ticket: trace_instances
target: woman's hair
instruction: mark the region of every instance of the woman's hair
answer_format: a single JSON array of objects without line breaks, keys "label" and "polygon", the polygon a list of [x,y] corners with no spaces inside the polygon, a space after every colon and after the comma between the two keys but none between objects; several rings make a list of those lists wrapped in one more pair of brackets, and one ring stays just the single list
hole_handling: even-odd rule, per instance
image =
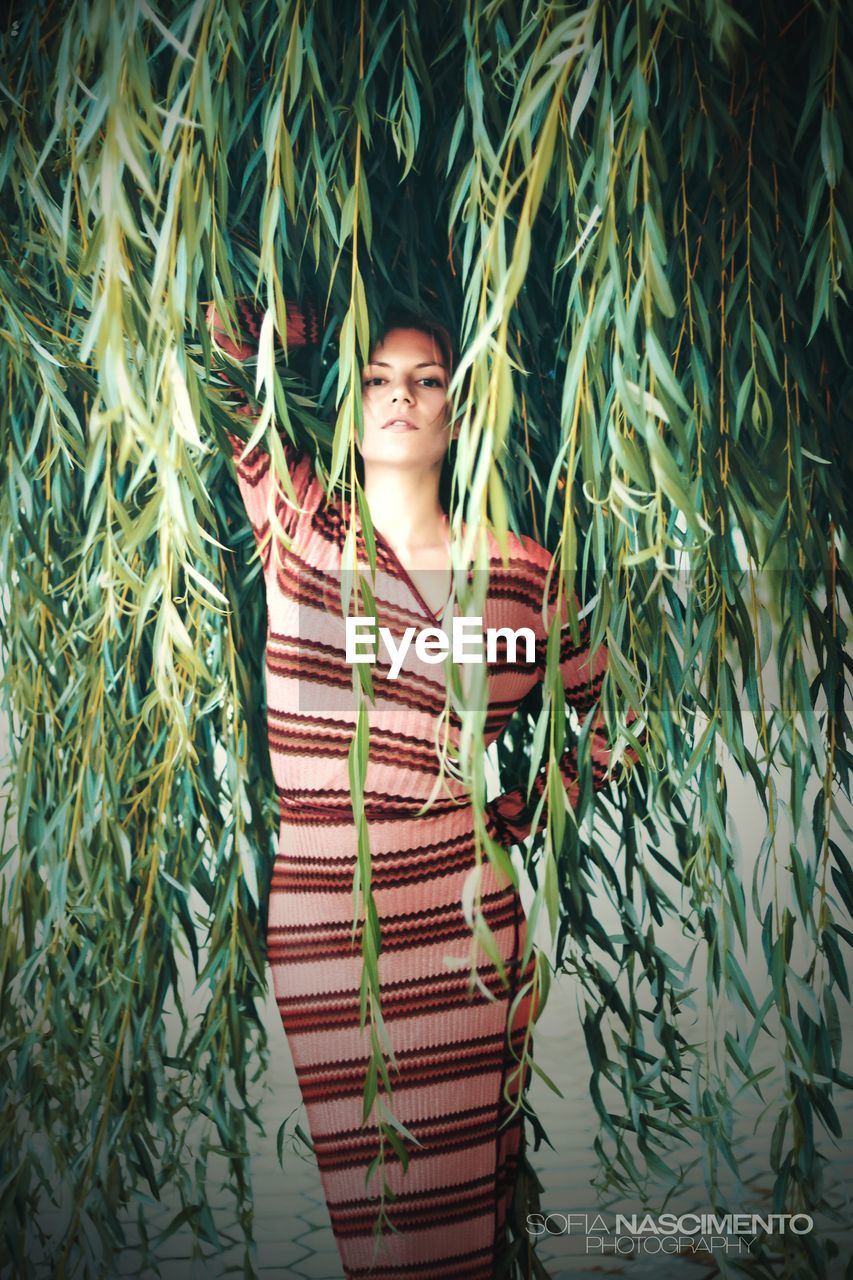
[{"label": "woman's hair", "polygon": [[385,312],[380,330],[373,344],[374,349],[382,344],[390,331],[398,329],[411,329],[427,335],[435,342],[441,354],[449,378],[453,371],[455,362],[453,341],[447,328],[438,321],[427,315],[402,307],[394,306]]}]

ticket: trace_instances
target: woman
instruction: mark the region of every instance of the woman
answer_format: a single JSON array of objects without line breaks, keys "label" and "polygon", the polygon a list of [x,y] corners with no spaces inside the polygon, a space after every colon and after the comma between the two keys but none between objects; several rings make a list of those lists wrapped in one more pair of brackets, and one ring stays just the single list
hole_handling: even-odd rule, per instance
[{"label": "woman", "polygon": [[[270,752],[280,803],[281,825],[270,899],[267,945],[277,1000],[299,1079],[335,1235],[347,1279],[493,1280],[502,1253],[519,1152],[522,1116],[501,1128],[511,1109],[503,1095],[531,1013],[529,992],[507,1024],[515,993],[533,974],[519,972],[526,926],[516,890],[485,861],[481,905],[509,976],[508,991],[493,964],[477,964],[492,1000],[469,990],[467,965],[471,935],[461,905],[463,885],[475,859],[471,803],[460,783],[447,779],[429,809],[420,815],[438,775],[437,728],[445,707],[444,666],[420,664],[410,649],[396,680],[381,652],[372,670],[377,701],[370,711],[370,751],[365,791],[374,894],[383,935],[379,966],[383,1015],[401,1071],[393,1077],[392,1111],[422,1145],[411,1147],[408,1171],[392,1158],[385,1172],[395,1195],[387,1214],[398,1231],[387,1233],[374,1267],[372,1230],[378,1206],[365,1185],[365,1172],[378,1151],[375,1130],[362,1126],[362,1094],[368,1051],[367,1033],[359,1033],[360,935],[351,941],[356,844],[347,763],[355,716],[352,674],[338,627],[341,557],[350,516],[342,503],[326,497],[308,458],[285,448],[295,501],[275,487],[268,454],[232,436],[238,481],[263,559],[269,622],[266,662]],[[451,436],[447,399],[453,349],[440,327],[411,317],[387,326],[363,371],[363,486],[376,538],[376,611],[395,634],[447,622],[452,612],[448,521],[439,499],[441,473]],[[531,628],[537,641],[534,661],[500,650],[488,669],[487,743],[494,739],[544,670],[543,594],[551,556],[530,539],[510,537],[511,567],[506,569],[493,542],[483,627]],[[604,651],[589,655],[582,621],[579,647],[565,628],[560,659],[568,697],[582,717],[598,699],[605,662]],[[523,795],[509,792],[487,807],[491,836],[507,847],[529,831]],[[258,331],[257,316],[240,303],[241,340],[235,345],[211,316],[219,348],[241,361],[254,353]],[[313,316],[288,309],[288,346],[317,339]],[[593,738],[593,773],[601,782],[608,756],[602,729]],[[566,757],[564,773],[571,803],[577,784],[572,758]]]}]

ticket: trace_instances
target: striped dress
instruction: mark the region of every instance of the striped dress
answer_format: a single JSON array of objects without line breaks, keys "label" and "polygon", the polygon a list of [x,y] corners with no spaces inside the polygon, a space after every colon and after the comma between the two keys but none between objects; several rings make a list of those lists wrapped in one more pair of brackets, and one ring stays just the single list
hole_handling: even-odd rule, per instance
[{"label": "striped dress", "polygon": [[[266,672],[269,749],[280,808],[280,829],[269,903],[267,949],[276,997],[297,1075],[346,1280],[493,1280],[502,1253],[521,1143],[521,1114],[503,1126],[510,1111],[503,1092],[531,1014],[529,990],[508,1021],[517,991],[533,974],[519,972],[526,925],[515,887],[484,860],[481,905],[506,967],[510,989],[480,950],[477,971],[494,1000],[469,987],[470,932],[462,909],[463,886],[475,860],[471,806],[460,783],[448,777],[425,814],[419,812],[434,789],[440,765],[436,742],[445,711],[444,666],[419,663],[412,645],[397,679],[389,679],[387,654],[377,652],[365,792],[374,896],[381,926],[381,1010],[401,1071],[392,1073],[391,1110],[416,1138],[406,1172],[391,1152],[384,1173],[396,1197],[386,1207],[396,1231],[386,1231],[375,1259],[373,1225],[377,1216],[378,1174],[366,1184],[366,1173],[379,1148],[374,1122],[362,1123],[362,1097],[369,1051],[368,1030],[360,1031],[361,925],[352,939],[356,835],[350,798],[348,756],[355,720],[352,665],[345,659],[339,573],[348,515],[339,503],[326,497],[308,458],[286,452],[296,503],[275,483],[269,456],[232,436],[238,483],[262,558],[267,602]],[[530,539],[511,538],[508,570],[494,545],[482,627],[530,627],[536,635],[536,661],[508,663],[505,644],[488,668],[487,742],[494,740],[544,669],[543,593],[550,556]],[[377,534],[376,616],[395,635],[437,624],[389,545]],[[566,628],[561,656],[568,698],[582,714],[598,697],[606,656],[573,644]],[[521,793],[506,793],[487,807],[490,834],[506,847],[530,830]],[[602,733],[593,746],[593,776],[602,780],[608,758]],[[570,800],[577,781],[572,759],[566,755],[564,773]],[[285,538],[270,535],[277,522]]]}]

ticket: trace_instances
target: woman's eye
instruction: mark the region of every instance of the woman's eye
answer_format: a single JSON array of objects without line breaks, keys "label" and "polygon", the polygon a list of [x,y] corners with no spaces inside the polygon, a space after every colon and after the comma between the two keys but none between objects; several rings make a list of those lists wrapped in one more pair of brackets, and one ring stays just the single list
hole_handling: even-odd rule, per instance
[{"label": "woman's eye", "polygon": [[[363,389],[385,385],[385,379],[377,375],[364,378],[362,383]],[[419,380],[419,384],[430,389],[437,387],[443,389],[444,385],[443,380],[433,377],[426,377]]]}]

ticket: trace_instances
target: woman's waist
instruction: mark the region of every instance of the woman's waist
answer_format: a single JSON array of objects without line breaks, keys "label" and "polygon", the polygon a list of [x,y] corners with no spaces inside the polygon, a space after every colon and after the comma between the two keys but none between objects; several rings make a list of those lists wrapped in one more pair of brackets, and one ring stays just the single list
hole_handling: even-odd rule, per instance
[{"label": "woman's waist", "polygon": [[464,789],[428,788],[404,787],[382,784],[382,778],[368,776],[362,797],[355,797],[348,785],[342,786],[340,777],[335,779],[338,785],[317,785],[317,777],[307,782],[301,774],[294,774],[276,786],[282,823],[296,826],[341,824],[354,825],[356,819],[362,812],[369,823],[450,820],[468,826],[472,825],[471,801]]},{"label": "woman's waist", "polygon": [[[380,809],[401,808],[409,812],[419,809],[431,796],[450,798],[456,803],[464,802],[469,793],[451,756],[442,761],[434,743],[409,731],[386,730],[378,733],[371,728],[367,743],[363,790],[370,804]],[[342,793],[351,794],[351,762],[352,730],[350,726],[330,725],[325,729],[313,725],[308,731],[289,725],[285,728],[270,717],[269,732],[270,755],[274,780],[281,796],[300,796],[307,805],[322,805],[328,796],[338,804]]]}]

